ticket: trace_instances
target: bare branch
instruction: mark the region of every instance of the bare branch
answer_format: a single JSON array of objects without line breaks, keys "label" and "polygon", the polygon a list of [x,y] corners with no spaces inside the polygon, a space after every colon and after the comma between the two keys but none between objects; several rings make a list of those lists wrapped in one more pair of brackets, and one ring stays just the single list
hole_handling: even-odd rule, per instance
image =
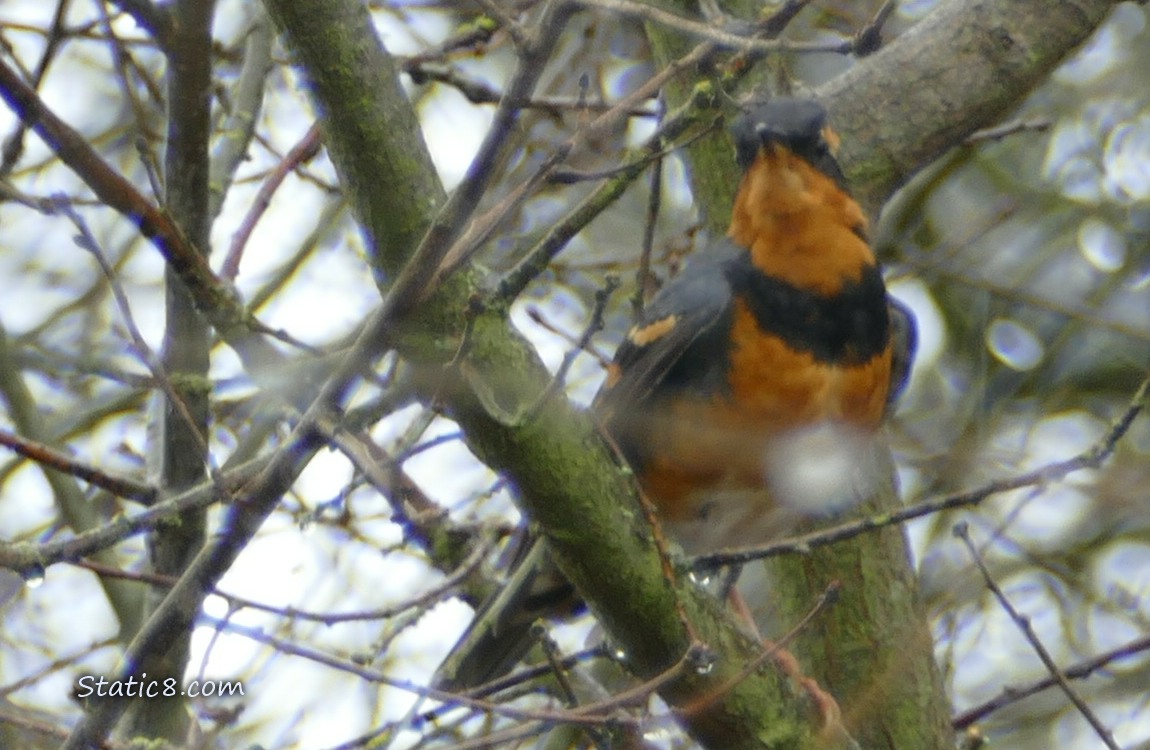
[{"label": "bare branch", "polygon": [[1013,120],[997,126],[982,129],[971,134],[963,141],[964,145],[974,145],[982,142],[999,140],[1018,133],[1039,132],[1046,132],[1052,127],[1053,123],[1045,119],[1033,119],[1029,120]]},{"label": "bare branch", "polygon": [[[52,22],[45,45],[35,69],[30,76],[31,86],[37,89],[40,85],[65,36],[65,17],[70,3],[66,0],[58,0]],[[22,120],[18,120],[14,130],[4,141],[0,163],[0,175],[9,176],[23,153],[24,138],[28,125]]]},{"label": "bare branch", "polygon": [[[267,77],[273,66],[272,53],[274,30],[262,7],[257,7],[245,44],[244,60],[232,103],[232,109],[223,125],[221,136],[212,153],[209,185],[211,193],[210,216],[214,218],[218,215],[235,174],[248,152],[261,111]],[[225,278],[234,279],[235,275],[220,274]]]},{"label": "bare branch", "polygon": [[221,277],[230,280],[236,279],[239,273],[239,268],[247,242],[259,221],[269,206],[275,193],[290,173],[319,153],[322,145],[320,129],[316,123],[277,165],[261,186],[256,197],[252,202],[244,218],[234,234],[220,272]]},{"label": "bare branch", "polygon": [[1091,726],[1109,750],[1121,750],[1108,729],[1072,686],[1049,652],[1035,633],[1028,617],[1022,615],[1014,608],[1009,599],[996,583],[969,534],[968,525],[964,522],[954,526],[954,534],[963,541],[989,589],[995,597],[999,604],[1017,626],[1058,686]]},{"label": "bare branch", "polygon": [[719,46],[743,52],[766,53],[782,51],[798,53],[833,53],[846,54],[852,50],[852,41],[805,42],[740,36],[663,10],[654,6],[628,0],[575,0],[581,5],[615,13],[662,25],[701,39],[707,40]]},{"label": "bare branch", "polygon": [[78,461],[42,443],[26,439],[5,430],[0,430],[0,444],[29,459],[46,466],[76,477],[92,485],[106,490],[114,495],[148,505],[154,502],[157,494],[156,488],[148,484],[126,477],[118,477]]},{"label": "bare branch", "polygon": [[[953,723],[954,728],[960,730],[967,729],[990,714],[1024,699],[1059,685],[1057,677],[1051,676],[1025,686],[1011,686],[1003,688],[1001,695],[963,712],[954,718]],[[1150,635],[1130,642],[1061,670],[1061,674],[1067,679],[1084,679],[1109,666],[1114,662],[1150,651]]]},{"label": "bare branch", "polygon": [[595,293],[595,303],[583,332],[576,343],[565,355],[553,379],[534,404],[527,408],[523,420],[534,420],[549,400],[555,396],[564,386],[568,372],[579,354],[588,349],[593,336],[602,330],[604,312],[611,296],[618,287],[620,282],[617,276],[608,276],[603,287]]}]

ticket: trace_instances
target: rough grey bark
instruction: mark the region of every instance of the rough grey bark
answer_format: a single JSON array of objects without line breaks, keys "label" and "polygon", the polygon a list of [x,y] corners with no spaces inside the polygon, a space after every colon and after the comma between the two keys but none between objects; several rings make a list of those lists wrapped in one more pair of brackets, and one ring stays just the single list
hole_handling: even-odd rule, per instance
[{"label": "rough grey bark", "polygon": [[891,44],[815,92],[826,103],[845,140],[839,156],[857,195],[873,213],[911,176],[976,130],[992,124],[1020,105],[1025,97],[1090,36],[1117,4],[1119,0],[948,0]]},{"label": "rough grey bark", "polygon": [[[215,0],[181,0],[170,6],[170,18],[180,32],[171,36],[168,52],[168,129],[163,171],[166,209],[192,245],[207,257],[210,243],[209,158],[212,71],[211,30]],[[159,420],[149,449],[158,463],[158,485],[166,497],[198,485],[206,476],[208,425],[211,388],[208,381],[210,330],[178,276],[170,268],[165,275],[165,333],[160,356],[161,367],[181,405],[163,397],[154,419]],[[183,574],[206,541],[206,510],[186,512],[176,523],[160,524],[148,538],[149,564],[152,573],[177,578]],[[178,743],[185,740],[190,722],[184,699],[177,697],[138,701],[123,728],[123,736],[159,738]],[[191,632],[172,630],[167,648],[159,650],[137,668],[157,681],[173,678],[180,685],[188,662]],[[153,587],[144,598],[145,618],[160,607],[168,591]]]}]

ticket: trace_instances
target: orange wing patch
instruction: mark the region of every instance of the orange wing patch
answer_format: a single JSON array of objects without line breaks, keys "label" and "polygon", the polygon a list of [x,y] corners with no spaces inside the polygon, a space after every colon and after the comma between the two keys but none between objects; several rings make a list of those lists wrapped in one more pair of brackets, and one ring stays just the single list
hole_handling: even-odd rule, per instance
[{"label": "orange wing patch", "polygon": [[837,132],[832,129],[829,125],[825,125],[822,131],[823,140],[827,143],[832,154],[837,154],[838,151],[841,144],[841,139]]},{"label": "orange wing patch", "polygon": [[673,330],[679,321],[679,315],[671,315],[641,327],[634,327],[628,334],[628,339],[637,346],[645,347],[665,336]]},{"label": "orange wing patch", "polygon": [[614,388],[622,377],[622,370],[617,363],[613,362],[606,367],[606,377],[602,387],[604,391]]}]

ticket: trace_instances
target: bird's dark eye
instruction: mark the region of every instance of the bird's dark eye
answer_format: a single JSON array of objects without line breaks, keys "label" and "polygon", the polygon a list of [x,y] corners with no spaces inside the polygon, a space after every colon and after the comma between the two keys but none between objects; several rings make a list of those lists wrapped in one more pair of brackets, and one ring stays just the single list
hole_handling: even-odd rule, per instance
[{"label": "bird's dark eye", "polygon": [[795,140],[794,144],[798,152],[814,155],[822,155],[830,152],[829,143],[819,134],[814,136]]}]

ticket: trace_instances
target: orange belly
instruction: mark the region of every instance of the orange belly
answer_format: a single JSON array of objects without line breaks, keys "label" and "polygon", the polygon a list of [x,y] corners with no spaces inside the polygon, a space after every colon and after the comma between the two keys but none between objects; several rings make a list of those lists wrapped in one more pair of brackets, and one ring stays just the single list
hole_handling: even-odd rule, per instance
[{"label": "orange belly", "polygon": [[[875,432],[881,423],[889,386],[891,355],[889,349],[861,364],[849,366],[818,362],[810,352],[797,351],[779,339],[763,333],[749,311],[738,306],[731,338],[740,344],[730,352],[729,393],[704,400],[679,400],[651,418],[649,459],[640,477],[643,488],[671,526],[700,522],[725,528],[714,536],[747,544],[765,541],[780,524],[779,519],[818,502],[806,496],[804,485],[812,474],[812,466],[796,466],[796,462],[813,462],[816,480],[823,461],[827,472],[850,474],[850,459],[860,448],[859,442]],[[708,551],[706,542],[686,545],[697,552]]]}]

